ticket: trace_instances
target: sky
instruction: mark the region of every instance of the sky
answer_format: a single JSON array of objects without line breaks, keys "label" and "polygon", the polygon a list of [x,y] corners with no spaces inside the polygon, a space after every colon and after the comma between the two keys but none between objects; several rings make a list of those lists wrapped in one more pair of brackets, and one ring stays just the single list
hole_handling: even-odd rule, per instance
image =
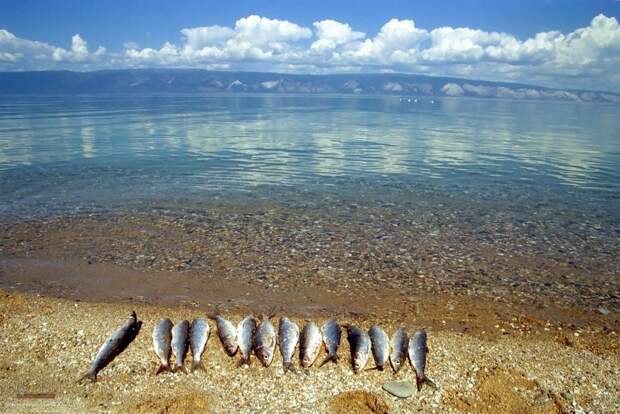
[{"label": "sky", "polygon": [[593,89],[620,92],[620,0],[536,0],[334,1],[315,0],[310,2],[273,0],[236,1],[86,0],[1,0],[0,5],[0,71],[68,69],[78,71],[146,67],[194,68],[299,73],[358,73],[399,72],[525,83],[554,87]]}]

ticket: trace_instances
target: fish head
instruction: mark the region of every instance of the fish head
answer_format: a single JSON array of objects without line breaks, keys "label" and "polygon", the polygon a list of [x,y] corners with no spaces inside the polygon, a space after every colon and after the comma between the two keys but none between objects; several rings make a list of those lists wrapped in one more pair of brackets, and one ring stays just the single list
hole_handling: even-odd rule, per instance
[{"label": "fish head", "polygon": [[402,364],[402,359],[400,358],[395,358],[391,360],[393,367],[397,372],[400,368]]},{"label": "fish head", "polygon": [[353,369],[355,373],[357,373],[363,368],[364,364],[363,358],[361,354],[357,354],[353,359]]},{"label": "fish head", "polygon": [[264,348],[260,348],[258,351],[258,357],[262,364],[266,366],[268,366],[270,363],[273,357],[273,352],[269,349],[265,347]]},{"label": "fish head", "polygon": [[303,368],[308,368],[312,365],[312,361],[310,357],[311,356],[306,355],[302,358],[301,363],[301,364]]}]

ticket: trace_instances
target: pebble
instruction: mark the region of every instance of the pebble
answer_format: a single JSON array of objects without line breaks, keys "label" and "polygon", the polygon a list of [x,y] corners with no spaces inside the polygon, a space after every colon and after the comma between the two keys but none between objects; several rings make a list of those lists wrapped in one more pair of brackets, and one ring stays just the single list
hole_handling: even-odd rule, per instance
[{"label": "pebble", "polygon": [[412,382],[408,381],[391,381],[384,384],[383,387],[384,390],[393,395],[400,398],[407,398],[411,396],[414,392],[416,388]]},{"label": "pebble", "polygon": [[606,308],[604,307],[599,307],[597,310],[597,312],[603,315],[607,315],[611,312]]}]

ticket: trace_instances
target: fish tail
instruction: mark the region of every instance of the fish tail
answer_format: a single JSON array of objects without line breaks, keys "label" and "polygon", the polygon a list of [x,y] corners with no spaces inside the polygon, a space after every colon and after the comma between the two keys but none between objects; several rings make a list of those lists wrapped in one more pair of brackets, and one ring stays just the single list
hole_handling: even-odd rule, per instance
[{"label": "fish tail", "polygon": [[430,379],[431,378],[425,377],[423,381],[433,388],[435,390],[439,389],[435,382]]},{"label": "fish tail", "polygon": [[241,359],[237,361],[236,366],[238,368],[244,365],[246,365],[250,366],[250,358],[248,357],[249,358],[242,357]]},{"label": "fish tail", "polygon": [[200,361],[193,361],[191,366],[191,370],[192,372],[199,369],[206,372],[206,368],[202,362]]},{"label": "fish tail", "polygon": [[432,387],[433,389],[437,389],[438,388],[436,384],[429,378],[423,374],[421,375],[416,374],[416,382],[417,390],[420,391],[422,385],[425,383]]},{"label": "fish tail", "polygon": [[161,363],[158,368],[154,375],[158,375],[161,373],[166,372],[170,372],[171,370],[169,364],[167,364]]},{"label": "fish tail", "polygon": [[207,317],[212,320],[216,320],[219,315],[220,317],[221,313],[218,306],[216,306],[213,311],[214,312],[208,313],[207,312]]},{"label": "fish tail", "polygon": [[291,370],[292,366],[292,362],[283,362],[283,369],[284,373],[285,373],[290,370]]},{"label": "fish tail", "polygon": [[86,379],[88,379],[92,382],[96,382],[97,380],[97,373],[91,370],[88,370],[88,371],[78,378],[77,383],[80,383]]},{"label": "fish tail", "polygon": [[274,317],[277,313],[279,309],[277,306],[273,306],[269,308],[266,314],[263,314],[263,318],[270,319]]},{"label": "fish tail", "polygon": [[173,369],[172,370],[173,373],[175,373],[179,371],[183,372],[183,373],[187,374],[188,372],[184,365],[175,365]]}]

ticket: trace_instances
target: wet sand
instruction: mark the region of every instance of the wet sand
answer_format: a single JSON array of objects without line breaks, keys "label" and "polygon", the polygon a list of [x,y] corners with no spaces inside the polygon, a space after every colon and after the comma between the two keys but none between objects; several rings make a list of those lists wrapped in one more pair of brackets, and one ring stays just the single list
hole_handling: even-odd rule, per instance
[{"label": "wet sand", "polygon": [[[537,239],[530,238],[531,229],[523,230],[498,221],[492,229],[472,220],[472,212],[456,215],[458,208],[435,203],[434,212],[413,206],[409,210],[384,200],[373,208],[366,205],[340,204],[332,210],[305,205],[299,209],[266,201],[237,208],[215,204],[206,209],[142,214],[76,215],[0,222],[0,272],[2,341],[0,390],[6,398],[4,411],[35,410],[66,412],[96,411],[109,412],[191,412],[205,409],[216,412],[357,412],[536,412],[616,412],[620,407],[620,391],[616,379],[620,373],[618,243],[612,232],[576,237],[568,236],[550,222],[544,222],[547,232]],[[279,354],[270,368],[237,369],[233,360],[225,356],[215,335],[211,338],[206,355],[207,374],[151,376],[155,363],[150,336],[154,323],[164,315],[176,321],[208,313],[217,308],[236,322],[249,312],[258,315],[271,309],[294,318],[323,320],[330,316],[368,328],[378,322],[391,334],[400,324],[412,331],[422,326],[429,330],[429,375],[440,387],[435,391],[427,387],[408,400],[398,400],[381,390],[381,385],[394,377],[390,372],[367,371],[353,376],[345,343],[341,364],[311,371],[310,375],[283,375]],[[74,380],[85,370],[105,337],[125,320],[132,308],[146,322],[136,342],[102,373],[100,384],[76,385]],[[407,366],[397,377],[413,379],[413,370]]]}]

